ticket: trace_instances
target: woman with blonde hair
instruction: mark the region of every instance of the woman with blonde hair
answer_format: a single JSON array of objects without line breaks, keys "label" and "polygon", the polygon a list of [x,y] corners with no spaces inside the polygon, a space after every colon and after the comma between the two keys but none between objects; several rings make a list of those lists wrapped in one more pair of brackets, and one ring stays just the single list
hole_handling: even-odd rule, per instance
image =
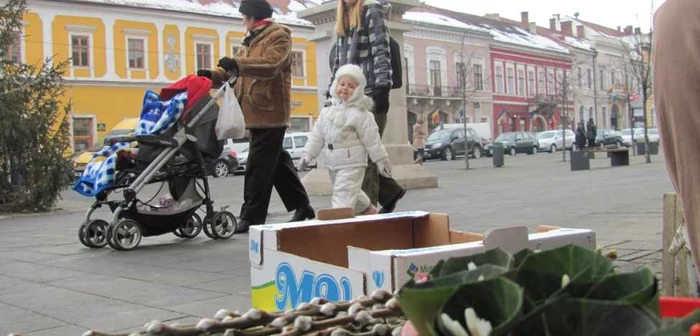
[{"label": "woman with blonde hair", "polygon": [[423,119],[418,119],[413,127],[413,145],[415,149],[416,149],[418,153],[418,157],[416,159],[416,163],[423,164],[424,158],[424,152],[426,132],[423,126],[424,122]]},{"label": "woman with blonde hair", "polygon": [[[390,47],[390,38],[386,20],[385,7],[375,0],[338,0],[336,31],[337,40],[334,47],[335,51],[332,61],[332,78],[329,82],[334,83],[336,71],[342,66],[348,64],[354,64],[360,67],[367,81],[364,93],[373,100],[373,106],[372,111],[381,136],[383,134],[387,120],[387,114],[389,110],[389,93],[392,87],[392,67]],[[398,202],[405,194],[405,189],[392,178],[380,175],[376,165],[370,162],[367,168],[362,188],[369,197],[373,204],[378,201],[382,206],[380,213],[389,213],[394,211]]]}]

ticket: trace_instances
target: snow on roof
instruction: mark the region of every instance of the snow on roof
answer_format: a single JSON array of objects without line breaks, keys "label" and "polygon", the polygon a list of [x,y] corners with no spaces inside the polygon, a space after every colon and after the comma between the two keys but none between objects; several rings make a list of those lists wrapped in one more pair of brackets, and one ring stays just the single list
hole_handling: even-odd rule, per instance
[{"label": "snow on roof", "polygon": [[442,26],[458,28],[488,32],[488,30],[480,27],[464,23],[460,21],[453,19],[449,17],[438,14],[426,12],[414,12],[408,11],[403,16],[403,20],[408,21],[420,23],[424,23]]},{"label": "snow on roof", "polygon": [[565,53],[569,53],[569,50],[565,47],[554,41],[544,36],[533,34],[526,30],[514,25],[502,25],[498,28],[489,26],[488,24],[484,24],[483,27],[490,28],[490,32],[494,39],[501,42],[516,44],[528,47],[536,48]]},{"label": "snow on roof", "polygon": [[575,37],[566,36],[564,42],[576,48],[577,48],[590,51],[594,50],[593,46],[590,41],[583,39]]},{"label": "snow on roof", "polygon": [[[197,1],[181,0],[79,0],[85,2],[138,7],[191,13],[224,17],[241,18],[241,14],[239,13],[237,8],[233,6],[230,2],[220,2],[203,5]],[[310,22],[297,18],[296,13],[291,13],[284,15],[276,13],[272,15],[276,22],[286,24],[304,26],[313,26]]]}]

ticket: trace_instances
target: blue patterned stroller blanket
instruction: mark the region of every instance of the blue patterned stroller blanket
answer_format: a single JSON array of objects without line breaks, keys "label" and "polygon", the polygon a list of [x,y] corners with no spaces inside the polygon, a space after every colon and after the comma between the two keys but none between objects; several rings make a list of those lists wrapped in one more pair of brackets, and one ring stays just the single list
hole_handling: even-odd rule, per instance
[{"label": "blue patterned stroller blanket", "polygon": [[[88,197],[94,197],[104,190],[113,186],[116,172],[116,162],[119,154],[126,152],[133,154],[138,153],[137,143],[122,142],[106,146],[100,151],[94,154],[82,175],[72,188],[82,195]],[[170,100],[162,101],[157,93],[151,90],[146,90],[139,122],[133,135],[160,135],[176,123],[184,111],[187,101],[187,92],[183,92],[176,95]]]}]

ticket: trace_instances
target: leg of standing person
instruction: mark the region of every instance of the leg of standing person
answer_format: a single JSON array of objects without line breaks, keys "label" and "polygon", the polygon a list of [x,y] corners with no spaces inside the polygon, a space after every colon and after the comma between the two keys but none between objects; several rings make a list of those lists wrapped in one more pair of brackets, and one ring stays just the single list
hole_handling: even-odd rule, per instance
[{"label": "leg of standing person", "polygon": [[278,158],[273,176],[273,184],[284,204],[287,212],[296,211],[291,221],[301,221],[315,218],[314,210],[311,208],[308,195],[300,180],[290,155],[286,150],[282,150]]},{"label": "leg of standing person", "polygon": [[248,165],[245,173],[244,190],[244,204],[242,205],[240,217],[241,221],[241,231],[247,231],[247,225],[265,224],[268,209],[273,185],[273,176],[279,156],[282,151],[282,143],[284,135],[284,129],[274,129],[250,129],[250,142],[248,158]]},{"label": "leg of standing person", "polygon": [[[376,164],[368,160],[368,165],[362,187],[362,189],[369,198],[372,204],[375,205],[378,203],[382,205],[382,209],[379,213],[388,213],[393,212],[398,202],[405,194],[405,189],[392,178],[381,176],[378,172]],[[379,128],[380,137],[382,136],[387,122],[387,114],[374,114],[376,122]]]}]

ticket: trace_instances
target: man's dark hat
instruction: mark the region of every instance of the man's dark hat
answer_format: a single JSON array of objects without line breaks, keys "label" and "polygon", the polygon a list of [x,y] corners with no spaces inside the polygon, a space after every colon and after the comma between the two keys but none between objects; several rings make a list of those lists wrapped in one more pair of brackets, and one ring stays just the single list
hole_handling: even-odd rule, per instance
[{"label": "man's dark hat", "polygon": [[267,1],[263,0],[242,0],[239,8],[239,12],[247,16],[252,17],[258,19],[264,19],[271,18],[273,13],[273,9],[271,5]]}]

